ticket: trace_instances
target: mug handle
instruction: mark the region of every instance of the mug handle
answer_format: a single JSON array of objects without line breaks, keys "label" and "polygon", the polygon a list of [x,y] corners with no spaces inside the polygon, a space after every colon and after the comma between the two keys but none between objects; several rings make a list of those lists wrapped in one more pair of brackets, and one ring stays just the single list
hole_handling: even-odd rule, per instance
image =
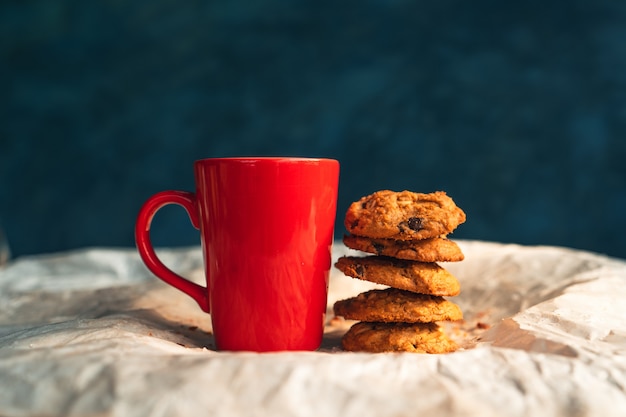
[{"label": "mug handle", "polygon": [[203,311],[209,312],[209,301],[206,288],[190,281],[177,274],[163,264],[156,254],[150,238],[150,228],[152,220],[156,212],[163,207],[170,204],[177,204],[183,207],[187,213],[193,226],[198,230],[200,226],[195,194],[190,192],[169,190],[160,192],[151,196],[141,208],[135,226],[135,238],[138,251],[143,261],[150,271],[163,281],[188,295],[195,300]]}]

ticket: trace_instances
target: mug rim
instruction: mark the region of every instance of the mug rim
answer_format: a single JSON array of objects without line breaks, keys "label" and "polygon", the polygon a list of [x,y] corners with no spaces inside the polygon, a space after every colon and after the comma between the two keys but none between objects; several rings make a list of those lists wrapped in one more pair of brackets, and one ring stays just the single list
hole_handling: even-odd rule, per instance
[{"label": "mug rim", "polygon": [[310,157],[288,156],[230,156],[228,157],[212,157],[199,159],[194,162],[194,164],[201,164],[225,162],[248,163],[264,162],[267,163],[294,163],[298,162],[305,163],[329,163],[340,163],[337,159],[321,157]]}]

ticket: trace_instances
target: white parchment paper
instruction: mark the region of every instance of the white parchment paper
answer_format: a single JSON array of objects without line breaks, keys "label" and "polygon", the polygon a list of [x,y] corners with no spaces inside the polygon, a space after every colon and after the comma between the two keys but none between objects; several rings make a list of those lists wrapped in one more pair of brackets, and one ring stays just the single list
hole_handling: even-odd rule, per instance
[{"label": "white parchment paper", "polygon": [[[586,252],[553,247],[530,247],[473,241],[458,241],[467,258],[462,262],[441,264],[460,279],[462,295],[449,298],[464,310],[465,321],[446,324],[446,329],[463,348],[447,355],[346,353],[340,350],[340,337],[352,323],[332,316],[333,301],[353,296],[376,285],[343,276],[333,268],[330,285],[328,318],[323,345],[319,351],[263,354],[214,352],[209,317],[189,298],[159,281],[147,271],[134,250],[88,249],[61,254],[18,259],[0,270],[0,416],[190,416],[194,415],[313,416],[619,416],[626,416],[626,262]],[[165,263],[197,282],[202,282],[202,260],[199,248],[158,251]],[[337,241],[333,254],[353,253]]]}]

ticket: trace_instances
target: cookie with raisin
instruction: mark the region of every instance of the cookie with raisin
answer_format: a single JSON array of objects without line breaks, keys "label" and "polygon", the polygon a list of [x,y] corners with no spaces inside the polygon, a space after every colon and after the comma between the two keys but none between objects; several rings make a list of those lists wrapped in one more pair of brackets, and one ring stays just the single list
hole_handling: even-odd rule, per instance
[{"label": "cookie with raisin", "polygon": [[333,307],[335,315],[350,320],[373,322],[389,322],[422,323],[442,321],[455,321],[464,318],[459,306],[439,296],[435,296],[415,293],[394,288],[369,290],[354,297],[335,302]]},{"label": "cookie with raisin", "polygon": [[347,276],[380,284],[417,293],[444,296],[457,296],[460,292],[460,284],[456,277],[436,263],[428,263],[416,261],[402,260],[380,256],[367,256],[363,257],[343,256],[338,259],[335,266]]},{"label": "cookie with raisin", "polygon": [[418,240],[400,240],[377,238],[379,239],[353,235],[344,235],[343,241],[346,246],[353,249],[378,255],[391,257],[399,259],[412,260],[423,262],[455,262],[464,260],[464,255],[457,243],[444,237],[437,237]]},{"label": "cookie with raisin", "polygon": [[388,190],[381,190],[360,199],[349,206],[344,219],[344,225],[351,234],[359,236],[400,240],[417,240],[435,237],[450,233],[466,220],[466,215],[445,192],[441,191],[426,194],[407,191],[396,192]]}]

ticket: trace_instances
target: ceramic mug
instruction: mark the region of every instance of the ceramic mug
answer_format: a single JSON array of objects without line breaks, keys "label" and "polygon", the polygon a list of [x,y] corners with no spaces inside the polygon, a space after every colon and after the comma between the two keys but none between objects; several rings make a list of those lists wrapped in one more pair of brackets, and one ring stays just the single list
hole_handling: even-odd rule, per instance
[{"label": "ceramic mug", "polygon": [[[135,228],[136,243],[143,262],[157,277],[193,298],[211,317],[214,339],[218,350],[249,351],[316,350],[321,344],[325,318],[339,176],[339,161],[330,159],[273,157],[205,158],[194,163],[195,193],[183,191],[164,191],[151,196],[140,209]],[[200,232],[207,286],[194,283],[172,271],[158,259],[149,236],[152,218],[159,209],[168,204],[178,204],[186,210],[192,223]]]}]

